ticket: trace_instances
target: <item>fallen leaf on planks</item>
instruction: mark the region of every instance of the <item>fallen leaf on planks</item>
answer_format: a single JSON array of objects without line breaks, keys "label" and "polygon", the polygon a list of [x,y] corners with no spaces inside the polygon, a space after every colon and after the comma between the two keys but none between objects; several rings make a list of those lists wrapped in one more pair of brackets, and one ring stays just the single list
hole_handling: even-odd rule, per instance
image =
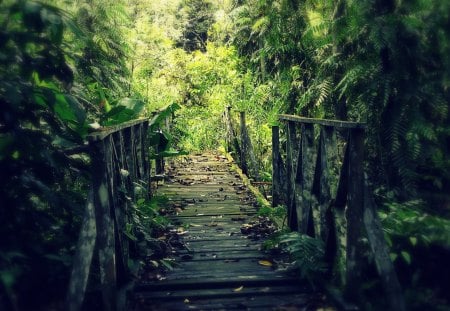
[{"label": "fallen leaf on planks", "polygon": [[244,286],[240,286],[240,287],[233,289],[233,292],[239,292],[243,290]]},{"label": "fallen leaf on planks", "polygon": [[272,262],[271,262],[267,260],[261,260],[257,262],[260,264],[259,265],[270,267],[273,266]]}]

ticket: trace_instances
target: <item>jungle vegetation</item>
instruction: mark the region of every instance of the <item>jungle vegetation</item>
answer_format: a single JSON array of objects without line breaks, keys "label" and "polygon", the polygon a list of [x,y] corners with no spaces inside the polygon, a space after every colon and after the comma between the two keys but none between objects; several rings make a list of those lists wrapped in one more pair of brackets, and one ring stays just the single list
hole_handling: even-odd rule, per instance
[{"label": "jungle vegetation", "polygon": [[[57,308],[65,293],[89,184],[89,159],[86,154],[70,155],[66,150],[84,145],[88,133],[97,127],[116,124],[160,110],[174,103],[178,104],[172,135],[177,148],[193,152],[224,147],[222,115],[228,105],[235,111],[245,111],[261,176],[271,176],[271,125],[277,124],[277,114],[288,113],[311,117],[366,122],[366,167],[369,180],[374,189],[385,234],[410,310],[448,310],[450,243],[450,104],[450,2],[437,0],[305,0],[115,0],[0,0],[0,309],[25,310],[31,305],[38,309]],[[368,280],[367,287],[376,286]]]}]

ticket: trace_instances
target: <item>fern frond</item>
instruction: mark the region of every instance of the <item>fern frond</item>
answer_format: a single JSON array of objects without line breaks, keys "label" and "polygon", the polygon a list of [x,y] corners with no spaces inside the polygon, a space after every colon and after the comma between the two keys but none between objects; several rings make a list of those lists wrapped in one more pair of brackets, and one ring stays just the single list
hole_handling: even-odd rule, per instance
[{"label": "fern frond", "polygon": [[317,87],[319,94],[315,104],[317,106],[321,106],[331,93],[333,88],[332,87],[332,79],[330,78],[325,78]]},{"label": "fern frond", "polygon": [[325,246],[322,240],[313,238],[309,236],[301,234],[297,232],[291,232],[280,236],[280,243],[288,252],[291,256],[297,268],[299,269],[301,277],[306,279],[313,284],[317,278],[326,270],[326,266],[324,262]]}]

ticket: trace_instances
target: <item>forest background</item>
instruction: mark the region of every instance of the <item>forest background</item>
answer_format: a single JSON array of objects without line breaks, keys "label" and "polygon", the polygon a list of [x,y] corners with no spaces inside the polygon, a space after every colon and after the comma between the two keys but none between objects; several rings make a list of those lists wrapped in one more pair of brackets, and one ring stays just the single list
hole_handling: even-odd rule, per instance
[{"label": "forest background", "polygon": [[89,158],[67,154],[66,150],[83,145],[91,128],[116,124],[141,116],[147,116],[174,103],[178,104],[171,140],[177,148],[194,151],[219,148],[223,142],[222,114],[228,105],[235,111],[245,111],[261,176],[270,179],[271,151],[271,125],[277,124],[278,113],[290,113],[304,116],[366,122],[368,126],[366,141],[367,173],[376,195],[387,241],[411,310],[427,308],[448,311],[450,227],[450,158],[448,154],[450,146],[450,2],[434,0],[335,0],[217,0],[130,0],[24,1],[2,0],[0,4],[0,182],[0,304],[22,310],[24,298],[34,305],[43,308],[64,297],[89,183]]}]

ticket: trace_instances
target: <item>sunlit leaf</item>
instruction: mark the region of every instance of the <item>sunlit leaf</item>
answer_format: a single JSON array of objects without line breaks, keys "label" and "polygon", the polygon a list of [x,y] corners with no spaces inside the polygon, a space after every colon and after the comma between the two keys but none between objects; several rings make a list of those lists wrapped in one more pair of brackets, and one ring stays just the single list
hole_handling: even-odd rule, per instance
[{"label": "sunlit leaf", "polygon": [[404,251],[401,251],[401,255],[404,260],[409,264],[411,264],[411,256],[408,252]]},{"label": "sunlit leaf", "polygon": [[258,263],[260,265],[269,267],[273,266],[273,263],[267,260],[259,260]]}]

